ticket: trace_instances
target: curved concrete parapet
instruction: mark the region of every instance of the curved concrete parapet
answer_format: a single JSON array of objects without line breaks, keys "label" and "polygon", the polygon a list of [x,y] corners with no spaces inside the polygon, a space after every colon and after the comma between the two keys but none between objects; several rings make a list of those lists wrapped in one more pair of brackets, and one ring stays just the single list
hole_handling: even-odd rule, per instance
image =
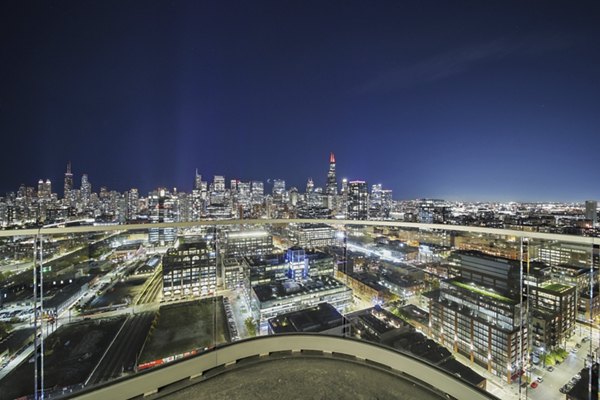
[{"label": "curved concrete parapet", "polygon": [[126,399],[154,393],[176,382],[197,377],[217,367],[230,365],[249,357],[266,356],[274,352],[290,351],[294,352],[307,351],[342,354],[355,357],[360,360],[370,361],[392,369],[406,376],[408,380],[412,378],[432,387],[438,392],[457,399],[482,400],[496,399],[496,397],[480,389],[465,383],[458,378],[421,360],[379,345],[354,339],[332,336],[308,334],[285,334],[287,335],[264,336],[228,344],[197,356],[138,374],[122,380],[86,390],[76,398],[83,400]]}]

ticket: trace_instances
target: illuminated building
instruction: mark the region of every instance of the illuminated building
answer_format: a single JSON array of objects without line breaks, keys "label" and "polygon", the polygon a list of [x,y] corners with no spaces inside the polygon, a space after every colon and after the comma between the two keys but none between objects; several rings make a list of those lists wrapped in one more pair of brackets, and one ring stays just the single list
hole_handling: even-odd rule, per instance
[{"label": "illuminated building", "polygon": [[336,196],[337,194],[336,168],[336,164],[335,157],[333,153],[331,153],[329,163],[329,170],[327,176],[326,194],[329,196]]},{"label": "illuminated building", "polygon": [[169,248],[163,259],[163,290],[165,295],[197,295],[202,296],[215,294],[217,279],[216,256],[213,243],[205,240],[197,240],[192,242],[183,242],[176,248]]},{"label": "illuminated building", "polygon": [[336,245],[337,241],[335,236],[336,230],[330,226],[325,224],[300,224],[296,225],[289,225],[290,234],[291,234],[297,246],[305,248],[309,248],[333,246]]},{"label": "illuminated building", "polygon": [[139,209],[139,192],[137,188],[131,188],[127,194],[127,219],[132,220],[137,218]]},{"label": "illuminated building", "polygon": [[[149,221],[153,223],[174,222],[173,213],[173,202],[170,193],[163,188],[159,189],[159,190],[151,192],[148,197]],[[176,228],[151,228],[149,231],[149,242],[154,245],[163,246],[174,242],[176,237]]]},{"label": "illuminated building", "polygon": [[267,320],[279,315],[312,307],[324,302],[329,303],[339,311],[343,313],[352,302],[352,290],[331,276],[321,276],[299,282],[294,280],[279,281],[275,283],[256,286],[252,288],[252,298],[254,309],[258,311],[258,318],[262,330],[267,330]]},{"label": "illuminated building", "polygon": [[71,171],[71,163],[70,160],[67,164],[67,169],[64,175],[64,188],[63,197],[67,203],[71,203],[71,193],[73,189],[73,175]]},{"label": "illuminated building", "polygon": [[441,281],[439,290],[427,294],[430,299],[429,306],[431,332],[435,335],[438,341],[469,357],[471,361],[485,367],[493,374],[503,377],[510,383],[517,376],[521,366],[521,360],[527,352],[527,318],[522,314],[520,303],[493,290],[472,282],[458,278]]},{"label": "illuminated building", "polygon": [[367,183],[364,181],[350,181],[348,188],[348,218],[358,220],[367,220],[369,208]]},{"label": "illuminated building", "polygon": [[226,257],[245,256],[255,255],[258,256],[272,253],[273,249],[273,238],[267,231],[261,230],[257,230],[251,231],[226,232],[224,236],[224,253]]},{"label": "illuminated building", "polygon": [[596,226],[598,222],[597,215],[597,201],[594,201],[590,200],[585,202],[585,216],[586,220],[588,220],[592,222],[592,226]]},{"label": "illuminated building", "polygon": [[538,286],[529,286],[529,303],[533,310],[531,318],[532,318],[531,334],[534,346],[542,346],[548,350],[556,348],[565,345],[567,339],[574,333],[577,308],[576,287],[555,283],[546,283]]}]

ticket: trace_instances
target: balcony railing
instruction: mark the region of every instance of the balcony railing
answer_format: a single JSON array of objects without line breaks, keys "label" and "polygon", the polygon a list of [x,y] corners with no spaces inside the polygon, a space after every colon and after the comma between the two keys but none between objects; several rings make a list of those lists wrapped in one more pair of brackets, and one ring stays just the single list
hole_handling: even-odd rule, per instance
[{"label": "balcony railing", "polygon": [[[475,227],[397,222],[317,219],[269,220],[258,219],[127,225],[57,227],[0,232],[0,398],[57,398],[70,396],[128,398],[161,390],[173,383],[243,359],[286,350],[344,354],[388,369],[433,393],[460,398],[486,397],[524,398],[541,391],[550,398],[592,387],[600,348],[598,275],[599,238]],[[582,378],[563,382],[559,377],[578,375]],[[555,374],[549,366],[563,371]]]}]

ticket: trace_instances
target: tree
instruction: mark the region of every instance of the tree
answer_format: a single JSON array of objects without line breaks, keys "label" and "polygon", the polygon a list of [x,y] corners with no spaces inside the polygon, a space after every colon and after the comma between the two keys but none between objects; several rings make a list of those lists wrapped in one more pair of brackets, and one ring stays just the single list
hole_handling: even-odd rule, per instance
[{"label": "tree", "polygon": [[247,330],[249,335],[252,337],[256,336],[257,326],[256,322],[252,317],[248,317],[245,321],[245,326]]}]

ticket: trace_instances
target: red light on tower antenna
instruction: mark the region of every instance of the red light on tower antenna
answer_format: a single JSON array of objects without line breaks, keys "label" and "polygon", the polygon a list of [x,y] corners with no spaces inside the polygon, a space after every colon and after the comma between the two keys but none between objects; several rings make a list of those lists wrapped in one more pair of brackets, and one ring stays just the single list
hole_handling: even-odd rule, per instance
[{"label": "red light on tower antenna", "polygon": [[333,152],[331,152],[330,155],[330,163],[335,163],[335,157]]}]

